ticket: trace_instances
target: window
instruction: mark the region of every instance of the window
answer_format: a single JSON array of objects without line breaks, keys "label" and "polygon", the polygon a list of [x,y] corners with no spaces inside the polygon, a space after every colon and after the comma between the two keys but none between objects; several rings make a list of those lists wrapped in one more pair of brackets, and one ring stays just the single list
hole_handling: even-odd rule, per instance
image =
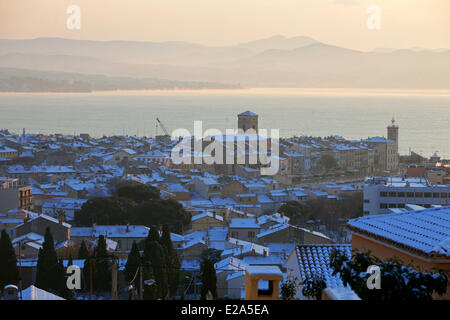
[{"label": "window", "polygon": [[272,295],[273,291],[273,281],[271,280],[259,280],[258,283],[258,296],[268,296]]},{"label": "window", "polygon": [[425,198],[430,198],[432,195],[432,193],[430,192],[425,192],[424,195]]},{"label": "window", "polygon": [[434,192],[433,194],[433,198],[439,198],[440,196],[441,195],[437,192]]},{"label": "window", "polygon": [[251,239],[255,237],[255,232],[249,231],[248,234],[248,238],[250,238]]},{"label": "window", "polygon": [[398,206],[395,204],[389,204],[389,208],[395,208]]},{"label": "window", "polygon": [[380,206],[381,209],[386,209],[387,208],[387,204],[383,203],[381,203]]},{"label": "window", "polygon": [[421,192],[416,192],[415,195],[416,198],[422,198],[423,197],[423,193]]},{"label": "window", "polygon": [[398,204],[398,208],[405,208],[405,204]]},{"label": "window", "polygon": [[447,198],[448,197],[447,193],[441,193],[440,197],[443,198]]},{"label": "window", "polygon": [[407,197],[409,198],[413,198],[414,196],[414,192],[407,192]]},{"label": "window", "polygon": [[405,197],[405,192],[398,192],[398,197]]},{"label": "window", "polygon": [[380,197],[387,197],[387,192],[380,192]]},{"label": "window", "polygon": [[389,197],[396,197],[396,192],[389,192]]}]

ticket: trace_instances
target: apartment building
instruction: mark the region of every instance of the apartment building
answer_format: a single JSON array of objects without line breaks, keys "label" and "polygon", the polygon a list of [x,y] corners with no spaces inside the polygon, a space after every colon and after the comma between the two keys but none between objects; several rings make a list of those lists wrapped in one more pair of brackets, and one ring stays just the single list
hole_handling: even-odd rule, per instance
[{"label": "apartment building", "polygon": [[408,204],[418,205],[427,208],[438,205],[445,206],[450,204],[450,185],[436,185],[430,184],[423,178],[384,177],[373,177],[366,180],[363,188],[364,200],[363,210],[365,215],[371,215],[391,213],[391,209],[400,208],[404,208]]},{"label": "apartment building", "polygon": [[19,179],[15,178],[0,177],[0,212],[6,212],[13,209],[17,209],[32,210],[33,206],[31,186],[24,186],[19,184]]}]

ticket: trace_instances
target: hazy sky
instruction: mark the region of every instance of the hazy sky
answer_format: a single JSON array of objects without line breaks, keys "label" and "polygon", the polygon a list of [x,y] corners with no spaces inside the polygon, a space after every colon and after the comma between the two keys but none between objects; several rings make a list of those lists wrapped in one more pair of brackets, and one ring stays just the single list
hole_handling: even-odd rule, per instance
[{"label": "hazy sky", "polygon": [[[415,47],[434,48],[450,48],[450,0],[0,0],[0,38],[11,38],[18,39],[42,37],[61,37],[77,39],[109,40],[168,41],[183,41],[200,43],[210,45],[229,45],[282,34],[289,37],[301,35],[306,35],[323,42],[360,50],[370,50],[378,47],[401,48]],[[66,12],[67,7],[74,4],[81,8],[81,30],[67,30],[66,21],[69,16]],[[381,30],[369,30],[366,26],[368,15],[366,11],[369,5],[378,5],[381,10]]]}]

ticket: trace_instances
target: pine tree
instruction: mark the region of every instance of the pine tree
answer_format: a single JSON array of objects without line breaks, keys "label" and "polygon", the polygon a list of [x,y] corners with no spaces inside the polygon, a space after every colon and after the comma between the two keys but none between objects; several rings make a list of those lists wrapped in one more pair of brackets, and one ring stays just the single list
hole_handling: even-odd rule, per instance
[{"label": "pine tree", "polygon": [[209,291],[212,295],[215,300],[217,297],[217,282],[216,273],[213,262],[209,259],[208,258],[203,261],[201,271],[202,286],[201,289],[201,299],[206,301],[206,297]]},{"label": "pine tree", "polygon": [[0,293],[6,285],[11,284],[17,285],[19,281],[19,274],[17,266],[17,262],[15,252],[13,247],[9,236],[4,229],[2,230],[0,240]]},{"label": "pine tree", "polygon": [[82,240],[78,253],[78,259],[87,259],[89,256],[89,252],[87,248],[86,244],[84,240]]},{"label": "pine tree", "polygon": [[49,228],[47,228],[45,233],[44,242],[41,249],[39,250],[37,266],[36,281],[36,287],[50,292],[57,293],[59,291],[59,287],[60,283],[58,278],[59,270],[57,255],[55,250],[53,238]]},{"label": "pine tree", "polygon": [[175,249],[173,248],[173,244],[171,240],[170,232],[169,228],[167,224],[163,225],[163,230],[162,235],[160,241],[161,244],[165,250],[166,254],[166,262],[168,274],[168,281],[170,296],[175,296],[179,285],[179,279],[180,267],[181,267],[178,255]]}]

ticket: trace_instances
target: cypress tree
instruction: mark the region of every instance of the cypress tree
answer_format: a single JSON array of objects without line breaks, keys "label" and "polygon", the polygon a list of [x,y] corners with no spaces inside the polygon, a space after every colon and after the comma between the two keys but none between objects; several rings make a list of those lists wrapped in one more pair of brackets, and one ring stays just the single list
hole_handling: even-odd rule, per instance
[{"label": "cypress tree", "polygon": [[36,279],[36,287],[54,293],[58,293],[60,284],[58,279],[59,269],[57,255],[55,250],[53,237],[51,233],[49,228],[47,226],[44,239],[45,239],[43,244],[39,251],[38,257]]},{"label": "cypress tree", "polygon": [[125,279],[127,283],[130,283],[136,275],[135,282],[132,284],[136,286],[139,293],[140,287],[139,269],[141,261],[141,257],[138,246],[135,241],[134,241],[131,248],[125,267],[124,273]]},{"label": "cypress tree", "polygon": [[66,299],[72,299],[73,297],[73,293],[68,289],[67,284],[66,273],[66,269],[64,266],[63,261],[64,260],[60,259],[58,265],[58,274],[57,274],[59,286],[58,291],[58,295]]},{"label": "cypress tree", "polygon": [[11,284],[17,285],[19,281],[19,274],[17,266],[17,262],[15,252],[13,247],[9,236],[4,229],[2,230],[0,240],[0,293],[6,285]]},{"label": "cypress tree", "polygon": [[131,249],[126,263],[124,272],[126,281],[129,282],[133,279],[139,267],[141,258],[138,247],[135,241],[134,241]]},{"label": "cypress tree", "polygon": [[148,235],[148,239],[152,241],[160,241],[160,236],[158,231],[156,227],[154,225],[150,230]]},{"label": "cypress tree", "polygon": [[217,282],[216,273],[213,262],[209,259],[207,258],[203,261],[202,265],[201,276],[202,281],[201,292],[201,298],[202,300],[206,300],[206,296],[209,291],[212,295],[215,300],[217,297]]},{"label": "cypress tree", "polygon": [[160,242],[165,250],[166,254],[166,262],[168,274],[168,281],[170,296],[174,297],[178,289],[179,281],[179,274],[181,265],[176,251],[173,247],[173,244],[171,240],[169,227],[166,223],[163,227],[163,230]]},{"label": "cypress tree", "polygon": [[97,245],[94,251],[94,257],[95,259],[93,275],[93,286],[95,290],[106,291],[110,290],[111,286],[111,265],[108,259],[108,256],[105,237],[102,235],[100,235],[97,242]]},{"label": "cypress tree", "polygon": [[78,253],[78,259],[79,259],[83,260],[88,258],[89,256],[89,252],[87,248],[86,244],[84,240],[82,240]]},{"label": "cypress tree", "polygon": [[163,299],[167,298],[168,290],[168,278],[166,262],[165,252],[163,247],[156,241],[152,241],[150,245],[151,254],[150,257],[150,262],[152,269],[154,277],[157,293],[157,297]]},{"label": "cypress tree", "polygon": [[144,293],[145,297],[149,297],[165,299],[168,292],[168,281],[166,261],[165,250],[159,242],[159,236],[155,228],[152,228],[149,233],[148,237],[146,238],[143,258],[144,262],[144,280],[154,279],[155,284],[150,287],[146,287]]}]

